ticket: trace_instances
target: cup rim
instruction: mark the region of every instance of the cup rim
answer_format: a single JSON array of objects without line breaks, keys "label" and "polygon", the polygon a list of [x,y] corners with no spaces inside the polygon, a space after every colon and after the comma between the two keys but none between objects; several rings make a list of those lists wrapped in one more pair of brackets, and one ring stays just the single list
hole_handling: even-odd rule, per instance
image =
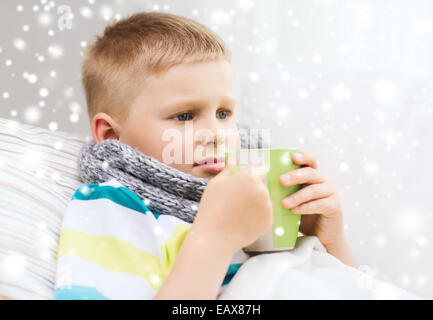
[{"label": "cup rim", "polygon": [[278,151],[292,151],[296,150],[297,151],[301,149],[298,147],[279,147],[277,148],[252,148],[248,149],[248,148],[241,149],[234,151],[227,151],[224,153],[236,153],[248,151],[261,151],[259,150],[265,151],[269,150],[269,151],[273,150]]}]

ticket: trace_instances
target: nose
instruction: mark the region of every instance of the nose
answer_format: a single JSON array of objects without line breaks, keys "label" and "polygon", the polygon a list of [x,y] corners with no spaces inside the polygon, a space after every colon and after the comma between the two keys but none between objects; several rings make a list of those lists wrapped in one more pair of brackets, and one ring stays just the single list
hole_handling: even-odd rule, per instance
[{"label": "nose", "polygon": [[208,117],[201,122],[193,125],[196,127],[194,128],[196,139],[200,144],[205,145],[212,144],[216,146],[224,141],[223,128],[223,124],[219,123],[217,117]]}]

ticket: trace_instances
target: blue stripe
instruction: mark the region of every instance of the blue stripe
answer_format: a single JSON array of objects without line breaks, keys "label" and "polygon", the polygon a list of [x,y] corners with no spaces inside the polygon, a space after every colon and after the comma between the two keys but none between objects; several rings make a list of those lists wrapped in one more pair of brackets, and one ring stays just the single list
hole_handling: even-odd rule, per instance
[{"label": "blue stripe", "polygon": [[55,300],[110,300],[100,293],[97,289],[93,287],[79,286],[71,285],[73,286],[64,286],[56,288],[54,293],[55,295]]},{"label": "blue stripe", "polygon": [[227,285],[232,279],[235,274],[236,274],[240,267],[241,267],[242,263],[237,263],[239,264],[230,264],[227,272],[222,285]]},{"label": "blue stripe", "polygon": [[92,200],[104,198],[108,199],[120,205],[127,207],[131,209],[145,214],[150,210],[138,196],[133,192],[127,188],[122,186],[117,188],[112,186],[101,186],[98,184],[82,184],[75,192],[71,200],[77,199],[80,200]]}]

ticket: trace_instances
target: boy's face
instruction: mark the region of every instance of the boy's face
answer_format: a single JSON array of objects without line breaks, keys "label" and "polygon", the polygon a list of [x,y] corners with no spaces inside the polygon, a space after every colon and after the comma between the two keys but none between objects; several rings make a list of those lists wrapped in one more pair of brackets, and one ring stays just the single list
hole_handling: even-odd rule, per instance
[{"label": "boy's face", "polygon": [[[115,122],[109,115],[102,113],[95,115],[92,121],[92,127],[94,138],[97,143],[108,138],[116,138],[145,154],[151,156],[168,165],[195,176],[209,179],[213,177],[223,168],[224,156],[225,151],[238,150],[240,146],[239,134],[233,115],[235,107],[231,64],[226,61],[209,61],[211,62],[188,63],[176,65],[161,75],[149,77],[140,93],[130,107],[130,112],[126,121],[121,125]],[[199,165],[203,160],[210,157],[215,158],[222,163],[215,165]]]}]

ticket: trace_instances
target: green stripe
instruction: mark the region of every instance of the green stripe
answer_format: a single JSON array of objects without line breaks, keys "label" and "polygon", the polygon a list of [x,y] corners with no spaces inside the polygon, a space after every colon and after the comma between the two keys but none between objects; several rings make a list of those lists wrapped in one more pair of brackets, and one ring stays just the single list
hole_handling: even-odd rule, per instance
[{"label": "green stripe", "polygon": [[226,285],[231,281],[233,277],[237,272],[242,265],[242,263],[237,263],[235,264],[230,264],[227,272],[224,279],[222,286]]},{"label": "green stripe", "polygon": [[82,200],[92,200],[99,199],[103,198],[108,199],[118,204],[129,208],[135,210],[144,214],[150,210],[138,196],[126,187],[101,186],[98,184],[82,184],[76,191],[73,195],[71,200],[75,199]]}]

